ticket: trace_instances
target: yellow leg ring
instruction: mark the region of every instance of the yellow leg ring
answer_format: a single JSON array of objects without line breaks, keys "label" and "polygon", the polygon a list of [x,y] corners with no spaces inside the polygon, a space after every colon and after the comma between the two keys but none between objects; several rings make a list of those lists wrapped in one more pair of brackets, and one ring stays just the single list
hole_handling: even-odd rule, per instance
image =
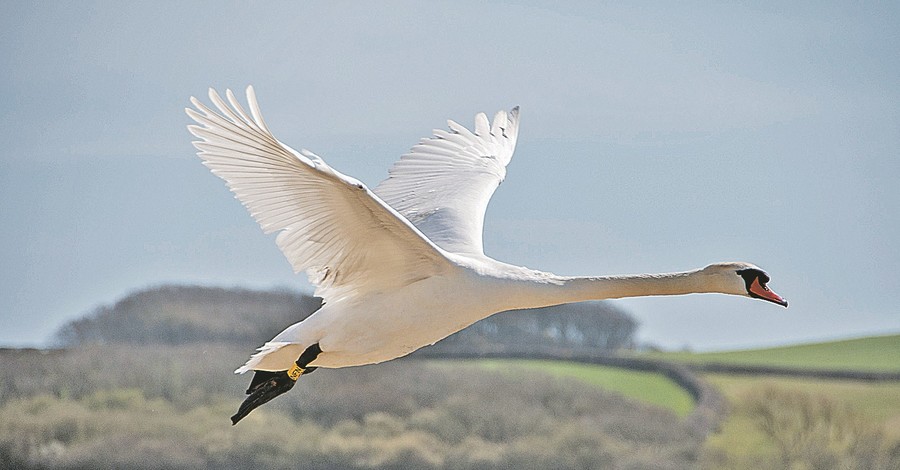
[{"label": "yellow leg ring", "polygon": [[287,372],[287,374],[291,379],[295,381],[304,373],[305,369],[304,369],[300,367],[295,363]]}]

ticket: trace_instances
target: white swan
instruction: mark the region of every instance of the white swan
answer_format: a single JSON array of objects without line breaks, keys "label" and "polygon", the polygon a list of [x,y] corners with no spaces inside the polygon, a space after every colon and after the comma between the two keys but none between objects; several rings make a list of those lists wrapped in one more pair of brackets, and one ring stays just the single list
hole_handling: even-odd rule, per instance
[{"label": "white swan", "polygon": [[268,342],[237,372],[257,371],[240,411],[232,419],[234,424],[258,405],[291,388],[299,375],[319,367],[334,368],[376,363],[404,356],[497,312],[597,299],[714,292],[761,298],[787,307],[787,302],[765,286],[770,278],[756,266],[746,263],[720,263],[687,272],[595,277],[566,277],[499,262],[483,254],[482,239],[483,218],[489,199],[502,180],[515,147],[518,128],[518,109],[498,112],[491,123],[484,114],[476,114],[474,132],[450,120],[449,131],[435,130],[433,137],[422,140],[390,168],[390,176],[372,191],[359,181],[335,170],[310,151],[296,151],[274,138],[261,115],[252,87],[248,87],[249,115],[228,89],[226,102],[211,88],[209,95],[218,113],[191,97],[195,109],[185,110],[199,125],[190,125],[188,130],[201,140],[194,142],[205,165],[222,178],[267,233],[278,232],[276,242],[296,271],[306,271],[325,305],[305,320],[294,324]]}]

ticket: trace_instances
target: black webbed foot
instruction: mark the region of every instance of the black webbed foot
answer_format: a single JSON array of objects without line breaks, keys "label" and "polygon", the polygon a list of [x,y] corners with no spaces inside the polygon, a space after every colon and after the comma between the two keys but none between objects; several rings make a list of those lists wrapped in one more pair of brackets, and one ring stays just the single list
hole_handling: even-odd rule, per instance
[{"label": "black webbed foot", "polygon": [[[262,384],[272,378],[284,373],[286,371],[255,371],[255,374],[248,388],[245,393],[249,395]],[[303,375],[307,375],[317,369],[316,367],[305,367],[302,372]]]},{"label": "black webbed foot", "polygon": [[298,359],[293,367],[285,371],[256,371],[254,376],[246,392],[249,396],[241,404],[237,413],[231,417],[232,425],[236,424],[253,410],[291,389],[301,375],[313,372],[317,367],[307,367],[322,352],[317,342],[305,350]]},{"label": "black webbed foot", "polygon": [[[297,381],[289,376],[287,371],[270,372],[264,371],[257,371],[252,383],[247,392],[249,395],[240,406],[238,412],[231,417],[232,425],[236,424],[254,409],[266,403],[276,397],[290,390]],[[256,378],[260,378],[259,382]]]},{"label": "black webbed foot", "polygon": [[285,371],[254,371],[254,375],[252,380],[245,394],[249,395],[250,394],[261,385],[270,379],[275,378],[279,374],[285,373]]}]

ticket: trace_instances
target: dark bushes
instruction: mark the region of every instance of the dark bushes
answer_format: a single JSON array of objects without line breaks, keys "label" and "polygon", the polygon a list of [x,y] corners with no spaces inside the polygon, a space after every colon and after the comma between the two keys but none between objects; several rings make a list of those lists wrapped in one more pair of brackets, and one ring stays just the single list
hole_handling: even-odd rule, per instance
[{"label": "dark bushes", "polygon": [[286,327],[303,319],[319,307],[320,299],[286,290],[274,291],[258,291],[243,289],[229,289],[193,286],[163,286],[134,292],[114,304],[99,307],[89,314],[64,326],[57,334],[57,342],[62,346],[96,343],[159,344],[181,345],[202,342],[228,342],[260,345]]}]

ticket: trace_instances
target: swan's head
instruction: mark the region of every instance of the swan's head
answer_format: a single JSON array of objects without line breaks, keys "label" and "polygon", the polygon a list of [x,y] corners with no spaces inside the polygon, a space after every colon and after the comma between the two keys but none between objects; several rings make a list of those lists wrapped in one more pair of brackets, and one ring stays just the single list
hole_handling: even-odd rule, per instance
[{"label": "swan's head", "polygon": [[718,263],[706,267],[702,271],[718,277],[725,285],[726,293],[741,295],[764,300],[786,307],[788,306],[788,302],[766,286],[771,279],[767,273],[753,264],[741,262],[733,262],[731,263]]}]

